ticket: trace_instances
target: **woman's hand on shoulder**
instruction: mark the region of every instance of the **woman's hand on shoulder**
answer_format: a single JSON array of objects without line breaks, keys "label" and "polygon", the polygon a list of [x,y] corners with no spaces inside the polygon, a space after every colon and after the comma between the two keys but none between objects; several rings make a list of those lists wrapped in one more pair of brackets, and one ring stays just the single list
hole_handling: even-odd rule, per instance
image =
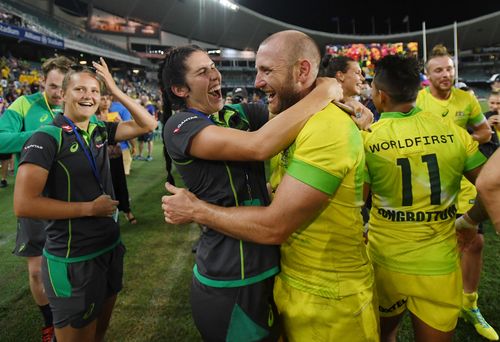
[{"label": "woman's hand on shoulder", "polygon": [[359,102],[351,99],[345,102],[345,106],[346,105],[352,108],[353,114],[351,114],[351,119],[355,122],[359,129],[367,131],[370,131],[370,127],[374,120],[374,116],[372,112],[365,106]]}]

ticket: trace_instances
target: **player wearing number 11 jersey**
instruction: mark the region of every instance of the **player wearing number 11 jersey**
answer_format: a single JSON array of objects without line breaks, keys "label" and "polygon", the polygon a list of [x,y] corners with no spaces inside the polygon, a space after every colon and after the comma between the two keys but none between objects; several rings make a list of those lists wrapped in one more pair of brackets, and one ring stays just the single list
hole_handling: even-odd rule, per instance
[{"label": "player wearing number 11 jersey", "polygon": [[455,228],[456,201],[462,175],[466,175],[472,182],[486,158],[478,151],[477,144],[466,131],[414,106],[419,84],[418,64],[414,59],[395,56],[389,56],[378,62],[372,86],[373,101],[381,115],[380,119],[364,137],[367,170],[365,182],[369,183],[373,194],[369,228],[369,253],[374,265],[381,320],[382,341],[395,340],[399,320],[406,309],[410,311],[415,333],[421,340],[435,340],[450,341],[457,321],[461,306],[462,286]]}]

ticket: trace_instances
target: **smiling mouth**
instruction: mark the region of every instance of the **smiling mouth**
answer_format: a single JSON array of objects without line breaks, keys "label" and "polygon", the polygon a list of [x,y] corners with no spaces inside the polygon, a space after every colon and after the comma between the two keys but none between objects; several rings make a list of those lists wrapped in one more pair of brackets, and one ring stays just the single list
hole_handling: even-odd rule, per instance
[{"label": "smiling mouth", "polygon": [[209,90],[208,94],[218,99],[222,98],[221,86],[219,85],[217,85]]},{"label": "smiling mouth", "polygon": [[91,102],[78,102],[78,105],[84,107],[93,107],[94,104]]},{"label": "smiling mouth", "polygon": [[276,93],[274,92],[268,91],[264,91],[268,99],[268,102],[272,102],[275,97],[276,97]]}]

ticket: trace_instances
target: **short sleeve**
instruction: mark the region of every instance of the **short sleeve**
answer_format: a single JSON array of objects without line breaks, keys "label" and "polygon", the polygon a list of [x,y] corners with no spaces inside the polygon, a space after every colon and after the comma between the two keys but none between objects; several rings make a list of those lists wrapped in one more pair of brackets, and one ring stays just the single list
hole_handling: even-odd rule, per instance
[{"label": "short sleeve", "polygon": [[201,117],[193,113],[185,112],[179,112],[169,118],[164,127],[163,134],[164,143],[170,156],[175,160],[181,160],[190,158],[188,151],[189,146],[193,137],[206,127],[213,124],[210,119]]},{"label": "short sleeve", "polygon": [[475,126],[479,125],[486,120],[486,119],[482,112],[479,102],[474,95],[469,94],[470,96],[471,109],[468,124],[471,125]]},{"label": "short sleeve", "polygon": [[[363,145],[361,136],[358,129],[349,117],[339,110],[339,112],[328,113],[324,112],[316,114],[308,122],[297,138],[295,151],[287,171],[289,175],[329,195],[334,193],[344,178],[363,156]],[[341,119],[333,120],[334,115],[342,115]]]},{"label": "short sleeve", "polygon": [[58,145],[55,139],[50,135],[44,132],[37,132],[31,136],[22,148],[19,164],[28,163],[35,164],[47,170],[50,170],[55,159],[58,148]]},{"label": "short sleeve", "polygon": [[465,148],[466,154],[466,159],[464,165],[464,172],[467,172],[476,168],[482,165],[486,162],[487,158],[479,151],[478,146],[478,142],[472,139],[469,133],[465,130],[458,127],[453,127],[457,135],[462,142]]}]

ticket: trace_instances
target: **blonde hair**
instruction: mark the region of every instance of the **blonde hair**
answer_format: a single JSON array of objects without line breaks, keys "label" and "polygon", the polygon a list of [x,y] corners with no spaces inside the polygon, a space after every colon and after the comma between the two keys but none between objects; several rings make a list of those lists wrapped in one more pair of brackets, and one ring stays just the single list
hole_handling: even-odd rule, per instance
[{"label": "blonde hair", "polygon": [[434,58],[441,57],[447,57],[453,60],[452,56],[451,55],[443,44],[438,44],[433,47],[433,48],[428,59],[427,60],[425,64],[425,68],[427,72],[428,68],[428,65],[430,60]]},{"label": "blonde hair", "polygon": [[94,78],[98,82],[101,95],[105,92],[107,96],[106,90],[107,91],[105,84],[101,77],[97,75],[93,68],[87,67],[82,67],[78,65],[74,65],[70,71],[66,73],[62,83],[62,89],[64,92],[67,90],[69,83],[70,83],[73,76],[74,75],[82,73],[85,73],[89,75]]}]

